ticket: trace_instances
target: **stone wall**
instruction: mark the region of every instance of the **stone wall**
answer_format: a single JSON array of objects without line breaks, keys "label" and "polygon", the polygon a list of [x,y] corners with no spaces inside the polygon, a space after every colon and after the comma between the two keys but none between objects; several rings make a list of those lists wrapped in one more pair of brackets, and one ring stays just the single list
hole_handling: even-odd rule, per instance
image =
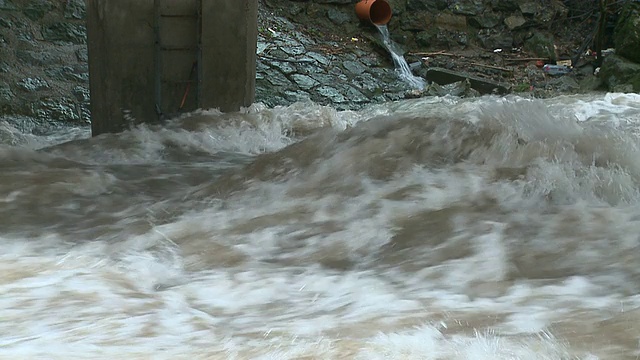
[{"label": "stone wall", "polygon": [[[468,0],[447,1],[443,0],[391,0],[400,19],[394,26],[404,34],[406,46],[413,47],[446,49],[470,45],[479,46],[486,49],[525,47],[541,56],[555,56],[553,49],[548,46],[553,43],[553,27],[567,18],[568,10],[560,0],[496,0],[490,1]],[[545,32],[543,36],[533,36]]]},{"label": "stone wall", "polygon": [[[0,0],[0,115],[19,115],[49,123],[56,122],[83,124],[90,122],[89,105],[88,75],[84,0],[62,0],[58,1],[36,0]],[[24,126],[29,127],[33,121],[25,121]]]},{"label": "stone wall", "polygon": [[[395,100],[405,97],[403,84],[397,82],[386,50],[381,46],[375,28],[358,20],[354,10],[355,0],[260,0],[257,91],[257,100],[272,106],[307,99],[322,103],[337,104],[337,108],[352,108],[371,102]],[[90,120],[88,74],[84,0],[0,0],[0,119],[10,117],[27,131],[39,131],[55,123],[88,124]],[[409,54],[433,51],[473,51],[477,54],[492,54],[495,49],[506,51],[521,51],[544,58],[571,57],[593,28],[593,15],[591,24],[585,17],[592,10],[584,0],[389,0],[393,10],[393,17],[389,25],[393,40],[405,50],[409,63],[420,61],[420,57]],[[633,54],[624,52],[640,49],[640,39],[637,35],[640,1],[627,0],[628,6],[616,27],[619,38],[613,37],[608,47],[616,47],[617,55],[605,59],[600,77],[611,91],[640,91],[639,65]]]},{"label": "stone wall", "polygon": [[[556,33],[565,39],[572,29],[566,29],[569,10],[561,0],[388,0],[393,10],[393,18],[388,25],[394,40],[407,50],[424,51],[432,49],[457,49],[472,46],[491,50],[499,48],[508,49],[515,47],[523,47],[532,52],[541,56],[556,56],[553,47]],[[353,9],[355,1],[331,0],[294,1],[295,6],[291,6],[288,11],[291,16],[311,22],[326,15],[326,19],[315,22],[329,21],[333,26],[342,27],[342,33],[353,34],[361,33]],[[275,6],[282,0],[266,0]]]}]

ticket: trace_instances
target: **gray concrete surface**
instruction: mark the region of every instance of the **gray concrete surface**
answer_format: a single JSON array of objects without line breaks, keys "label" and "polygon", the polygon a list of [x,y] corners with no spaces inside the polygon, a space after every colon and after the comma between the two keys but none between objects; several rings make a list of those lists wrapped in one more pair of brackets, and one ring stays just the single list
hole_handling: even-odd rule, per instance
[{"label": "gray concrete surface", "polygon": [[206,108],[218,108],[222,111],[237,111],[240,107],[252,105],[255,98],[256,68],[257,20],[257,0],[205,0],[203,4],[202,43],[203,78],[202,85],[202,105]]},{"label": "gray concrete surface", "polygon": [[[208,0],[202,2],[200,54],[197,50],[198,34],[198,23],[195,17],[160,17],[159,36],[156,38],[154,0],[127,1],[121,0],[87,0],[87,28],[92,124],[92,132],[94,136],[104,133],[122,131],[132,124],[156,122],[162,118],[156,110],[157,102],[162,115],[172,116],[181,111],[189,111],[199,108],[218,108],[224,112],[236,111],[253,103],[255,98],[257,25],[257,0]],[[164,15],[197,15],[197,0],[177,2],[168,0],[161,2],[160,13]],[[184,107],[180,107],[190,79],[200,81],[191,84]],[[154,43],[159,39],[163,49],[158,57]],[[194,75],[191,70],[198,56],[200,69]],[[162,85],[159,93],[156,85],[159,81]]]},{"label": "gray concrete surface", "polygon": [[153,10],[153,0],[122,1],[104,0],[87,0],[87,28],[92,124],[92,135],[120,131],[128,126],[123,113],[128,112],[140,122],[155,119],[153,94],[154,82],[154,74],[153,57],[154,53]]}]

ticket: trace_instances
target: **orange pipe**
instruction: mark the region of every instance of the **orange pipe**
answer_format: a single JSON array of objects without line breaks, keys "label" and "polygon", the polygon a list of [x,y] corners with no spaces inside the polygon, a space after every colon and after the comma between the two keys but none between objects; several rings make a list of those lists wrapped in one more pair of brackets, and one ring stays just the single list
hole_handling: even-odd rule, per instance
[{"label": "orange pipe", "polygon": [[376,25],[386,25],[390,20],[392,16],[392,10],[390,4],[385,0],[362,0],[356,3],[355,9],[357,16],[362,20],[368,21]]}]

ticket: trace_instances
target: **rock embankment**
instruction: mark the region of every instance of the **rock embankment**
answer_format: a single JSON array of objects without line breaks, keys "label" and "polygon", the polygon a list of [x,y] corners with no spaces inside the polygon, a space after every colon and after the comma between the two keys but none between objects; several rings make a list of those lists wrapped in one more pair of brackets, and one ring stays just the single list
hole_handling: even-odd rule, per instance
[{"label": "rock embankment", "polygon": [[23,0],[0,0],[0,115],[11,115],[12,121],[27,131],[47,131],[41,127],[54,126],[56,122],[64,123],[85,124],[90,122],[89,103],[89,80],[87,58],[85,20],[85,5],[83,0],[48,1],[44,0],[31,1]]},{"label": "rock embankment", "polygon": [[[612,1],[607,14],[605,46],[615,48],[615,53],[606,57],[598,74],[593,56],[585,56],[593,42],[594,27],[600,12],[589,2],[574,0],[389,0],[394,16],[388,25],[392,39],[403,53],[414,74],[436,81],[422,91],[416,91],[398,77],[392,60],[375,27],[358,19],[354,10],[355,0],[259,0],[259,29],[256,100],[273,106],[308,100],[342,109],[356,109],[372,102],[393,101],[409,97],[450,94],[468,97],[482,93],[479,85],[498,84],[500,91],[521,92],[537,96],[551,96],[560,92],[575,92],[599,90],[640,92],[640,1]],[[90,123],[89,90],[85,21],[85,4],[83,0],[0,0],[0,116],[27,131],[46,131],[57,124],[84,125]],[[561,76],[550,76],[539,65],[568,59],[578,59],[571,72]],[[436,72],[439,77],[450,73],[451,77],[442,81],[428,78]]]}]

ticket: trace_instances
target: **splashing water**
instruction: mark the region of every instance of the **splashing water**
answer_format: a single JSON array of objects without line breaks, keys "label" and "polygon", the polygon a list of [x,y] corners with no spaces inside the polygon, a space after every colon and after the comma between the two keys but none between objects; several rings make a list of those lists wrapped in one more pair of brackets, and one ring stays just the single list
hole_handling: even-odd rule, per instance
[{"label": "splashing water", "polygon": [[376,26],[380,33],[384,44],[390,53],[400,78],[416,89],[421,90],[425,88],[426,84],[425,80],[412,74],[411,70],[398,47],[391,39],[387,25],[376,25]]},{"label": "splashing water", "polygon": [[357,111],[342,111],[308,102],[273,108],[256,105],[238,114],[198,111],[158,126],[142,126],[120,133],[89,138],[82,130],[44,137],[23,133],[0,120],[0,359],[21,359],[442,360],[637,360],[640,350],[640,94],[593,94],[540,100],[489,96],[478,98],[431,97],[380,104]]}]

